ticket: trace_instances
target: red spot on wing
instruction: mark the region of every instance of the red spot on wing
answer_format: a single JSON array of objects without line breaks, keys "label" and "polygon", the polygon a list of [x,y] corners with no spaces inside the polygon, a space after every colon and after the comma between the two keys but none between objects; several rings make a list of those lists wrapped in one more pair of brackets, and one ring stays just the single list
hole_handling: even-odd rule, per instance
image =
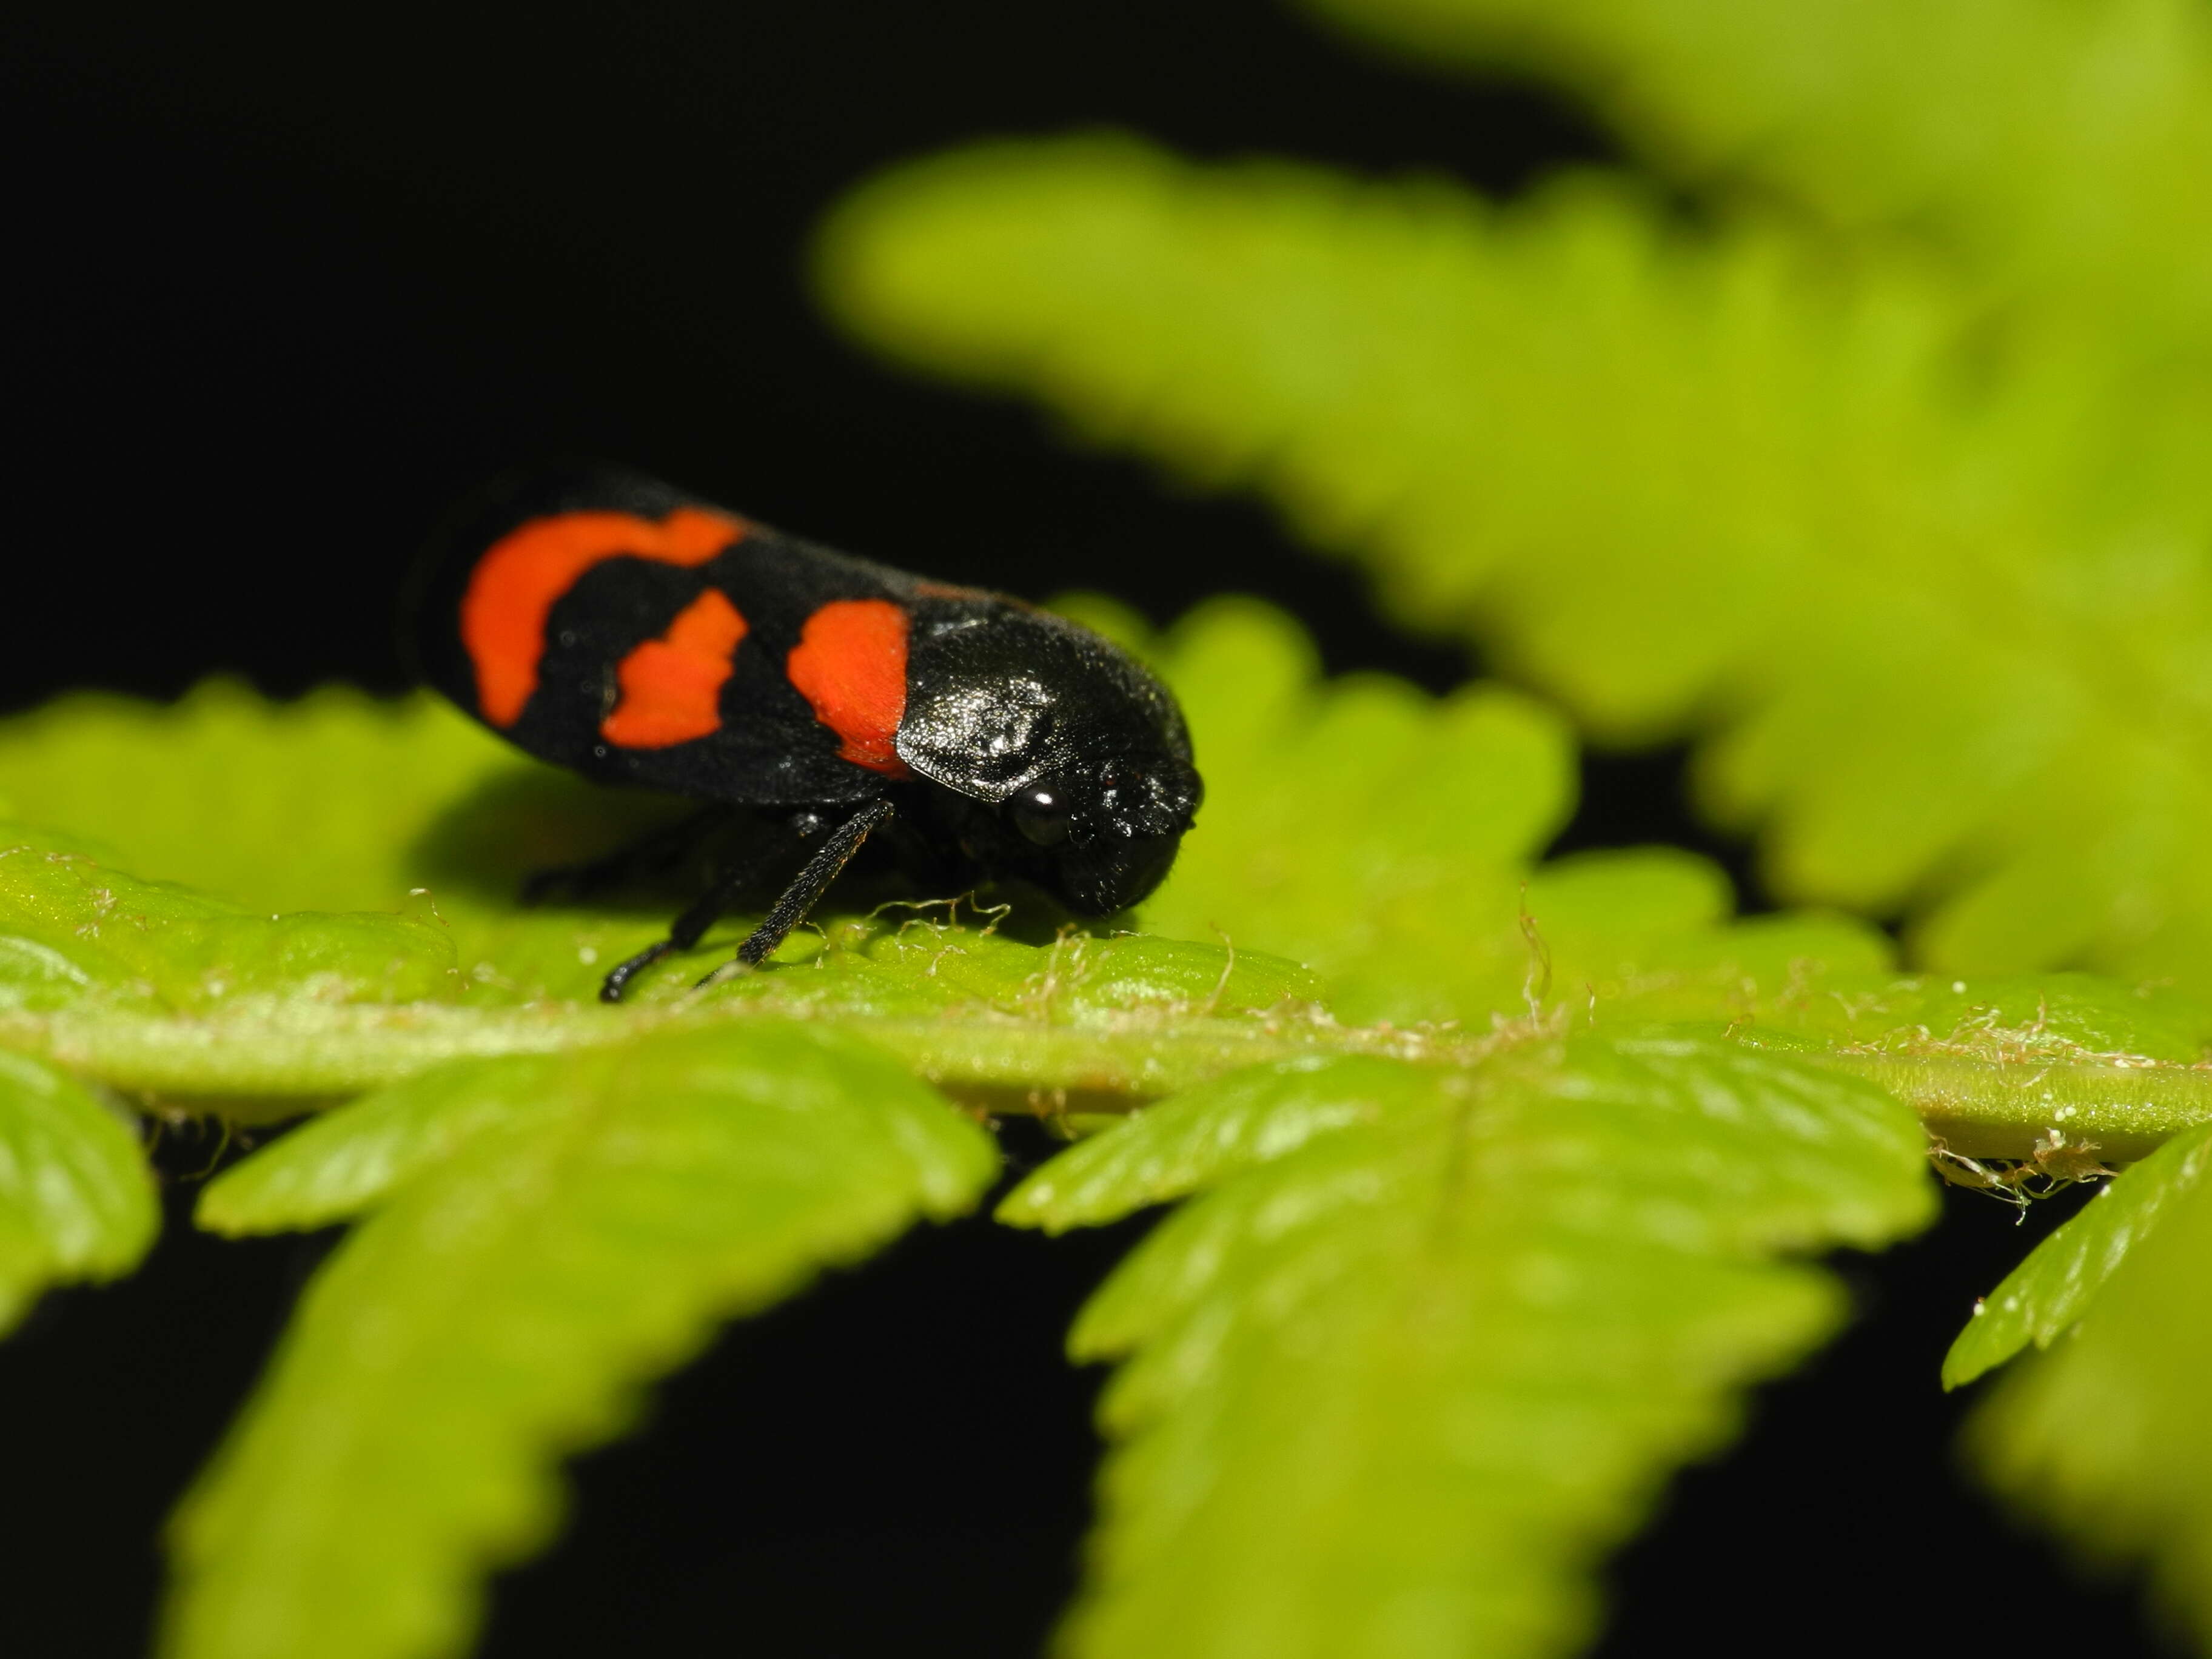
[{"label": "red spot on wing", "polygon": [[678,616],[663,635],[635,647],[617,666],[620,702],[601,723],[600,732],[610,743],[632,749],[659,749],[711,734],[720,724],[719,694],[732,671],[732,653],[749,629],[744,617],[721,592],[709,587]]},{"label": "red spot on wing", "polygon": [[786,659],[787,677],[810,704],[818,720],[841,738],[840,758],[894,776],[909,775],[892,746],[906,697],[908,617],[899,605],[883,599],[836,600],[820,606],[803,624],[800,641]]},{"label": "red spot on wing", "polygon": [[744,537],[749,527],[741,520],[708,509],[679,506],[658,523],[627,513],[580,511],[526,522],[494,544],[477,562],[460,605],[461,639],[476,671],[478,708],[486,720],[501,727],[515,723],[538,686],[546,622],[554,605],[590,568],[613,558],[629,556],[684,567],[702,565]]}]

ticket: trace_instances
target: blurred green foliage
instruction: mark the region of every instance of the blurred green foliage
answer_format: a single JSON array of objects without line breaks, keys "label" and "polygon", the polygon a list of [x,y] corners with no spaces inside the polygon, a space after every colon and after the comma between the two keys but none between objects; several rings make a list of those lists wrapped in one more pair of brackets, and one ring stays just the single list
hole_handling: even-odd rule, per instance
[{"label": "blurred green foliage", "polygon": [[2068,1228],[2088,1236],[2062,1253],[2056,1237],[1996,1294],[2019,1296],[2036,1334],[2073,1316],[2075,1322],[2041,1359],[2003,1377],[1969,1429],[1968,1447],[1988,1482],[2010,1499],[2051,1519],[2087,1560],[2104,1568],[2147,1562],[2153,1590],[2201,1644],[2212,1622],[2212,1448],[2203,1407],[2205,1377],[2212,1372],[2212,1310],[2204,1293],[2206,1262],[2212,1261],[2212,1194],[2195,1176],[2204,1149],[2200,1137],[2173,1158],[2139,1166]]},{"label": "blurred green foliage", "polygon": [[52,1283],[113,1278],[133,1268],[154,1239],[159,1220],[153,1185],[127,1117],[76,1080],[23,1055],[0,1052],[0,1335],[13,1328],[40,1291]]},{"label": "blurred green foliage", "polygon": [[1857,237],[1888,237],[1930,248],[1984,293],[1984,302],[2034,329],[2094,334],[2094,351],[2124,375],[2154,374],[2171,393],[2200,402],[2212,335],[2212,210],[2200,185],[2212,144],[2212,21],[2193,0],[1805,0],[1781,8],[1731,0],[1304,0],[1315,13],[1421,60],[1528,71],[1566,85],[1617,130],[1643,165],[1683,189],[1735,199],[1770,195]]},{"label": "blurred green foliage", "polygon": [[[2212,15],[2194,0],[1817,0],[1784,8],[1732,0],[1306,0],[1334,24],[1413,59],[1550,81],[1611,125],[1633,167],[1552,177],[1504,205],[1434,179],[1368,181],[1279,161],[1201,167],[1112,135],[997,143],[913,163],[857,191],[823,229],[817,270],[832,313],[890,356],[957,381],[1033,398],[1082,441],[1146,453],[1189,482],[1262,494],[1304,540],[1358,560],[1408,627],[1468,638],[1516,682],[1553,695],[1601,742],[1693,739],[1697,795],[1716,823],[1755,833],[1767,881],[1783,898],[1900,920],[1919,977],[1821,971],[1802,1002],[1753,971],[1738,1040],[1849,1066],[1917,1104],[1954,1179],[2018,1190],[2152,1152],[1992,1293],[1946,1369],[1960,1383],[2031,1346],[2057,1350],[2001,1392],[1976,1441],[1996,1481],[2100,1554],[2148,1555],[2166,1595],[2212,1634],[2212,1473],[2194,1406],[2206,1364],[2194,1291],[2212,1262],[2200,1164],[2212,948]],[[1317,1061],[1313,1086],[1277,1125],[1237,1081],[1183,1139],[1133,1126],[1073,1153],[1011,1202],[1020,1219],[1060,1227],[1111,1211],[1111,1195],[1211,1181],[1217,1164],[1372,1127],[1364,1094],[1321,1086],[1340,1061]],[[1501,690],[1463,703],[1464,763],[1526,768],[1534,752]],[[1193,1600],[1127,1586],[1112,1548],[1077,1645],[1121,1618],[1206,1616]],[[1658,866],[1605,863],[1591,914],[1623,918],[1656,902]],[[1380,789],[1399,778],[1380,708],[1341,744]],[[1528,910],[1576,975],[1618,989],[1570,938],[1536,875]],[[1483,967],[1480,931],[1461,970],[1499,1006],[1504,952]],[[1356,933],[1298,945],[1316,958],[1355,949]],[[1370,1637],[1317,1620],[1347,1651]],[[2040,1113],[2033,1149],[2006,1135]]]},{"label": "blurred green foliage", "polygon": [[[2131,253],[2187,236],[2152,185],[2180,178],[2170,156],[2129,189],[2077,200],[2118,222],[2094,258],[2131,288],[2127,304],[2078,273],[2029,292],[2025,247],[2055,246],[2081,265],[2082,237],[2037,236],[1998,257],[1984,236],[1913,235],[1923,212],[1990,177],[2016,201],[2069,106],[1993,43],[1976,61],[2033,149],[1895,196],[1887,216],[1810,219],[1790,200],[1790,88],[1836,57],[1847,70],[1808,103],[1821,180],[1863,152],[1902,169],[1929,122],[1959,118],[1948,97],[1921,107],[1910,132],[1860,144],[1892,107],[1856,100],[1850,76],[1921,58],[1903,13],[1701,5],[1555,8],[1543,29],[1442,3],[1383,10],[1401,31],[1513,35],[1512,52],[1564,65],[1635,59],[1607,89],[1656,128],[1684,106],[1775,125],[1741,139],[1762,188],[1713,180],[1696,221],[1624,178],[1578,175],[1502,208],[1434,180],[1366,183],[1275,161],[1201,168],[1131,140],[1089,137],[962,151],[897,172],[852,198],[822,242],[823,293],[853,328],[909,363],[1038,398],[1091,441],[1141,450],[1194,480],[1262,490],[1311,541],[1358,556],[1410,626],[1462,631],[1611,741],[1700,733],[1699,790],[1720,822],[1758,830],[1769,878],[1784,897],[1911,916],[1916,951],[1932,968],[1977,973],[2071,965],[2212,987],[2212,787],[2202,761],[2212,742],[2212,597],[2200,554],[2212,525],[2206,381],[2185,369],[2203,294],[2187,283],[2190,254],[2131,267]],[[1856,45],[1787,62],[1823,28]]]}]

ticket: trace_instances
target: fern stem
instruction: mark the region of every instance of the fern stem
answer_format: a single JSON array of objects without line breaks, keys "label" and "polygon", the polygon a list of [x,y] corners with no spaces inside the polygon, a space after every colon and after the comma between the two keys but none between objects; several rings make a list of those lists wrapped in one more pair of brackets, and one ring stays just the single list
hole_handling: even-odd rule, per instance
[{"label": "fern stem", "polygon": [[[244,1123],[278,1121],[419,1073],[445,1060],[506,1054],[555,1052],[629,1041],[647,1030],[699,1026],[750,1018],[792,1018],[790,1012],[757,1017],[725,1003],[710,1008],[638,1009],[609,1018],[601,1010],[555,1005],[497,1014],[441,1007],[345,1006],[195,1021],[78,1012],[0,1019],[0,1046],[31,1052],[136,1097],[150,1111],[217,1114]],[[1490,1045],[1425,1030],[1346,1028],[1303,1014],[1202,1018],[1178,1010],[1135,1012],[1092,1023],[1056,1023],[986,1012],[965,1018],[899,1020],[823,1012],[811,1018],[845,1024],[934,1083],[1000,1110],[1058,1115],[1074,1095],[1092,1112],[1112,1102],[1122,1109],[1237,1067],[1316,1051],[1363,1052],[1423,1061],[1465,1064]],[[210,1091],[210,1050],[223,1054],[220,1093]]]},{"label": "fern stem", "polygon": [[[134,1096],[150,1110],[216,1114],[240,1122],[280,1121],[462,1056],[556,1051],[630,1040],[646,1030],[757,1017],[728,1005],[641,1008],[610,1018],[603,1010],[553,1004],[499,1013],[429,1006],[336,1006],[302,1010],[296,1003],[260,1015],[247,1007],[201,1021],[82,1012],[0,1018],[0,1046],[33,1053]],[[1122,1110],[1230,1070],[1314,1052],[1379,1054],[1427,1064],[1468,1066],[1498,1047],[1498,1034],[1475,1038],[1446,1030],[1344,1027],[1293,1011],[1277,1016],[1196,1017],[1180,1010],[1139,1011],[1093,1022],[1058,1022],[983,1012],[967,1018],[897,1020],[823,1011],[812,1018],[842,1022],[967,1103],[997,1114],[1029,1112],[1048,1117]],[[1869,1079],[1908,1103],[1949,1150],[1976,1158],[2029,1158],[2063,1146],[2118,1162],[2140,1158],[2180,1130],[2212,1119],[2212,1068],[2115,1055],[2048,1063],[1950,1053],[1808,1049],[1796,1057]],[[221,1092],[210,1091],[210,1050],[223,1054]]]},{"label": "fern stem", "polygon": [[1998,1062],[1960,1055],[1855,1052],[1807,1053],[1803,1058],[1872,1080],[1911,1106],[1948,1148],[1967,1157],[2025,1159],[2057,1147],[2092,1148],[2106,1161],[2122,1162],[2141,1158],[2180,1130],[2212,1119],[2212,1066],[2153,1062],[2123,1056],[2053,1063]]}]

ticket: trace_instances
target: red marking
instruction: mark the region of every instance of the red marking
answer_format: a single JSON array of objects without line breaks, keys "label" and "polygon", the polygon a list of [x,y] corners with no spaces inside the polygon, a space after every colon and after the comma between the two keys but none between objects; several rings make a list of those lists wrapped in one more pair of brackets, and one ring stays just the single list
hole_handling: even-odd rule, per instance
[{"label": "red marking", "polygon": [[892,745],[906,697],[908,617],[899,605],[881,599],[825,603],[805,621],[799,642],[787,658],[787,677],[812,708],[817,719],[842,738],[839,757],[897,778],[910,775]]},{"label": "red marking", "polygon": [[618,664],[619,702],[601,723],[600,732],[610,743],[630,749],[658,749],[709,735],[720,726],[719,694],[732,671],[732,653],[749,630],[744,618],[723,593],[709,587],[678,616],[663,635],[636,647]]},{"label": "red marking", "polygon": [[476,670],[478,708],[489,721],[505,727],[517,720],[538,685],[546,622],[554,605],[590,568],[613,558],[629,556],[689,568],[705,563],[748,533],[744,521],[700,507],[679,507],[658,523],[635,515],[614,512],[580,511],[525,522],[485,551],[472,572],[460,609],[461,639]]}]

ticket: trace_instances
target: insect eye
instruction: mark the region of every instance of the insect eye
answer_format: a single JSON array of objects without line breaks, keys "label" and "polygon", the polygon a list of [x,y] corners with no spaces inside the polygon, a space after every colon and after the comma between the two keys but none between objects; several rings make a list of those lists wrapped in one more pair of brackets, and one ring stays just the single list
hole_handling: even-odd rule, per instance
[{"label": "insect eye", "polygon": [[1014,797],[1009,811],[1016,829],[1025,839],[1040,847],[1054,847],[1066,838],[1072,827],[1068,810],[1058,791],[1044,787],[1033,787]]}]

